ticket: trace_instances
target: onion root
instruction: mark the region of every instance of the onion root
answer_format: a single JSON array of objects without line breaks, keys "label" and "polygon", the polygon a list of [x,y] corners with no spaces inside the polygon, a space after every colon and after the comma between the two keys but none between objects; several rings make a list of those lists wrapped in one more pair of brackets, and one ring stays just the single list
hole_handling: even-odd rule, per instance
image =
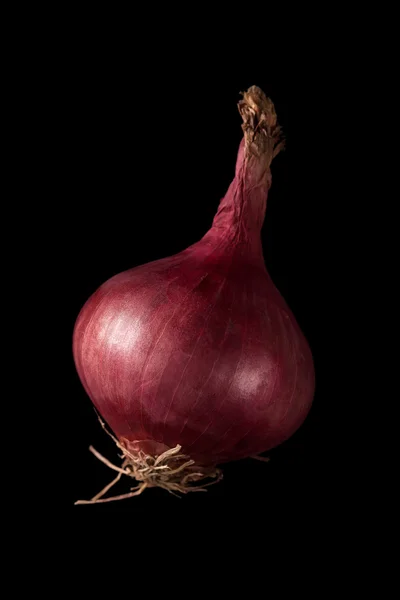
[{"label": "onion root", "polygon": [[[180,444],[155,457],[141,451],[133,452],[126,448],[106,430],[104,423],[100,420],[103,428],[111,436],[122,453],[123,462],[121,467],[116,466],[91,446],[88,449],[102,462],[111,469],[118,472],[118,476],[90,500],[78,500],[74,505],[102,503],[125,499],[140,495],[145,489],[153,487],[160,487],[175,495],[191,492],[206,491],[207,487],[220,481],[223,476],[221,470],[214,466],[205,466],[196,464],[189,456],[182,453]],[[123,474],[134,479],[140,484],[130,489],[128,493],[117,496],[103,497],[121,478]],[[207,479],[214,480],[207,483],[198,483]]]}]

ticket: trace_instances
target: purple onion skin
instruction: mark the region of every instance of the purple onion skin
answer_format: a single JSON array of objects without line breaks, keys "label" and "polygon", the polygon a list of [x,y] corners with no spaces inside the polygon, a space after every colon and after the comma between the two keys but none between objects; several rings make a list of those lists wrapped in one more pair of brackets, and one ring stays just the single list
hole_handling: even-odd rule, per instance
[{"label": "purple onion skin", "polygon": [[257,156],[246,156],[243,140],[239,149],[235,177],[221,202],[211,228],[202,239],[179,254],[126,271],[108,280],[86,302],[76,322],[73,339],[73,353],[78,374],[92,402],[119,440],[128,447],[156,454],[180,444],[184,452],[200,463],[215,464],[242,458],[269,450],[290,437],[303,422],[310,408],[314,393],[314,369],[310,349],[291,311],[271,280],[264,263],[260,236],[271,179],[270,169]]}]

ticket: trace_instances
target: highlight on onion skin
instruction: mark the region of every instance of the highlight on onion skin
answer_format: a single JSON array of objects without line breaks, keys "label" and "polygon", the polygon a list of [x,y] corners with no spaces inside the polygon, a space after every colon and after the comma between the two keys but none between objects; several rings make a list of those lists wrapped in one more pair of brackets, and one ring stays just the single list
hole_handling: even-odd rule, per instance
[{"label": "highlight on onion skin", "polygon": [[[221,476],[217,465],[265,452],[289,438],[304,421],[312,403],[314,391],[314,369],[310,349],[292,313],[269,276],[264,261],[260,235],[271,181],[271,161],[284,146],[273,104],[257,86],[251,86],[238,104],[244,136],[239,147],[235,176],[219,206],[211,227],[202,239],[179,254],[126,271],[105,282],[87,301],[77,318],[73,338],[74,361],[83,385],[98,412],[110,428],[125,458],[120,472],[139,480],[139,487],[121,497],[128,497],[155,486],[183,493],[205,487],[194,482]],[[91,502],[110,501],[97,495]]]}]

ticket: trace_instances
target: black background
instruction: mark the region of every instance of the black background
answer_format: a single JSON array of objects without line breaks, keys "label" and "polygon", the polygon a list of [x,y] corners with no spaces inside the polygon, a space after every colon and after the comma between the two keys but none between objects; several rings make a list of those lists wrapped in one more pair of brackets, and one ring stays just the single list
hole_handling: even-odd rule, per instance
[{"label": "black background", "polygon": [[[58,438],[63,440],[53,464],[63,464],[63,477],[48,480],[55,504],[75,521],[97,519],[110,515],[152,515],[160,512],[178,520],[195,515],[236,515],[240,522],[261,511],[271,514],[311,513],[316,505],[331,504],[344,490],[334,485],[335,417],[337,350],[340,340],[337,286],[332,284],[338,274],[337,220],[335,216],[335,179],[338,169],[337,113],[333,112],[332,89],[337,73],[329,66],[329,85],[322,77],[317,64],[289,61],[238,61],[231,50],[212,58],[159,48],[153,57],[137,51],[126,38],[74,34],[57,57],[49,75],[54,84],[46,101],[55,126],[48,128],[52,191],[56,199],[46,216],[52,223],[49,234],[57,265],[50,278],[52,295],[49,306],[51,338],[59,349],[52,358],[55,364],[49,378],[49,405],[54,412]],[[112,473],[87,451],[90,444],[115,461],[115,446],[102,432],[95,413],[74,369],[71,346],[74,322],[85,300],[107,279],[120,271],[182,251],[205,233],[234,174],[237,149],[242,136],[240,116],[236,108],[240,93],[256,83],[272,98],[287,141],[286,150],[275,159],[272,168],[273,181],[262,236],[266,264],[272,278],[293,311],[310,344],[315,361],[316,387],[315,403],[304,425],[291,439],[270,453],[270,464],[246,460],[224,466],[224,481],[203,494],[189,494],[180,500],[160,490],[149,490],[142,496],[127,501],[94,506],[73,506],[74,500],[90,498],[112,479]],[[122,482],[116,491],[127,491]]]},{"label": "black background", "polygon": [[[14,22],[6,21],[5,70],[13,74],[3,87],[12,104],[3,119],[12,130],[3,172],[11,179],[11,193],[4,194],[3,296],[17,307],[16,319],[3,312],[3,327],[10,326],[12,347],[5,349],[15,373],[3,367],[3,406],[14,408],[16,415],[3,415],[2,431],[8,450],[3,455],[3,532],[11,526],[6,558],[15,557],[19,568],[12,584],[51,585],[52,597],[68,586],[81,592],[77,572],[80,565],[92,584],[105,581],[113,558],[118,560],[113,595],[127,579],[135,594],[144,585],[148,594],[159,579],[165,590],[210,593],[214,573],[223,585],[244,575],[247,589],[258,573],[270,592],[271,555],[286,569],[279,588],[292,581],[329,587],[336,581],[347,549],[353,575],[360,544],[372,539],[374,523],[386,534],[394,529],[381,523],[389,509],[383,485],[389,456],[379,461],[379,432],[388,437],[387,423],[379,427],[377,417],[393,414],[393,394],[381,393],[389,368],[379,370],[378,359],[387,362],[387,345],[375,341],[384,314],[391,319],[386,331],[393,338],[393,311],[389,309],[387,287],[395,270],[386,278],[383,269],[393,252],[378,257],[387,233],[394,196],[388,182],[393,134],[384,89],[393,80],[390,14],[380,24],[375,6],[371,23],[365,10],[326,6],[325,12],[284,6],[285,15],[263,14],[257,5],[231,5],[218,23],[217,7],[208,14],[200,5],[173,8],[170,3],[150,6],[147,16],[136,3],[129,14],[116,7],[17,7]],[[125,269],[178,252],[204,235],[234,173],[241,121],[236,106],[240,91],[256,83],[273,99],[288,147],[272,164],[273,181],[262,235],[265,259],[272,278],[293,311],[310,344],[316,365],[316,399],[306,422],[290,440],[270,452],[270,464],[246,460],[224,466],[225,480],[204,494],[190,494],[179,500],[158,489],[131,500],[95,506],[74,506],[75,499],[92,497],[113,475],[87,451],[90,444],[115,461],[115,448],[102,431],[77,375],[72,358],[72,333],[75,320],[86,299],[109,277]],[[385,546],[373,544],[374,565],[366,572],[364,560],[357,587],[376,572],[375,560]],[[287,566],[290,551],[308,564],[297,578]],[[316,548],[322,562],[335,570],[325,579],[310,550]],[[222,566],[226,555],[235,555],[241,567]],[[168,577],[158,577],[164,563],[173,562]],[[374,423],[366,425],[364,415],[371,404]],[[152,569],[151,578],[141,576],[144,564]],[[379,374],[379,388],[372,390],[373,376]],[[314,533],[320,534],[321,542],[312,548]],[[374,182],[379,161],[385,166]],[[384,311],[377,312],[378,300],[384,301]],[[389,411],[380,407],[388,397]],[[240,28],[231,25],[237,15]],[[383,140],[386,129],[392,140]],[[242,567],[248,558],[251,570]]]}]

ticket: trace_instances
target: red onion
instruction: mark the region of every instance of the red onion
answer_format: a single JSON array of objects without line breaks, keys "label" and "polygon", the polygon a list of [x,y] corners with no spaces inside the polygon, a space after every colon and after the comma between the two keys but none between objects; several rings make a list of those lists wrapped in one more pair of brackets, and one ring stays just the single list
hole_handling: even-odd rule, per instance
[{"label": "red onion", "polygon": [[[199,479],[218,475],[217,464],[258,454],[276,446],[291,436],[303,422],[310,408],[314,391],[314,371],[310,349],[289,308],[271,280],[264,263],[260,236],[271,180],[270,163],[283,146],[274,106],[258,87],[252,86],[244,95],[238,106],[243,119],[244,137],[239,148],[235,177],[221,202],[211,228],[202,239],[179,254],[126,271],[108,280],[88,300],[78,317],[74,331],[73,350],[76,367],[82,382],[95,407],[114,433],[125,459],[117,480],[124,473],[142,481],[137,490],[121,497],[134,495],[153,485],[185,492]],[[139,475],[147,468],[148,477]]]}]

